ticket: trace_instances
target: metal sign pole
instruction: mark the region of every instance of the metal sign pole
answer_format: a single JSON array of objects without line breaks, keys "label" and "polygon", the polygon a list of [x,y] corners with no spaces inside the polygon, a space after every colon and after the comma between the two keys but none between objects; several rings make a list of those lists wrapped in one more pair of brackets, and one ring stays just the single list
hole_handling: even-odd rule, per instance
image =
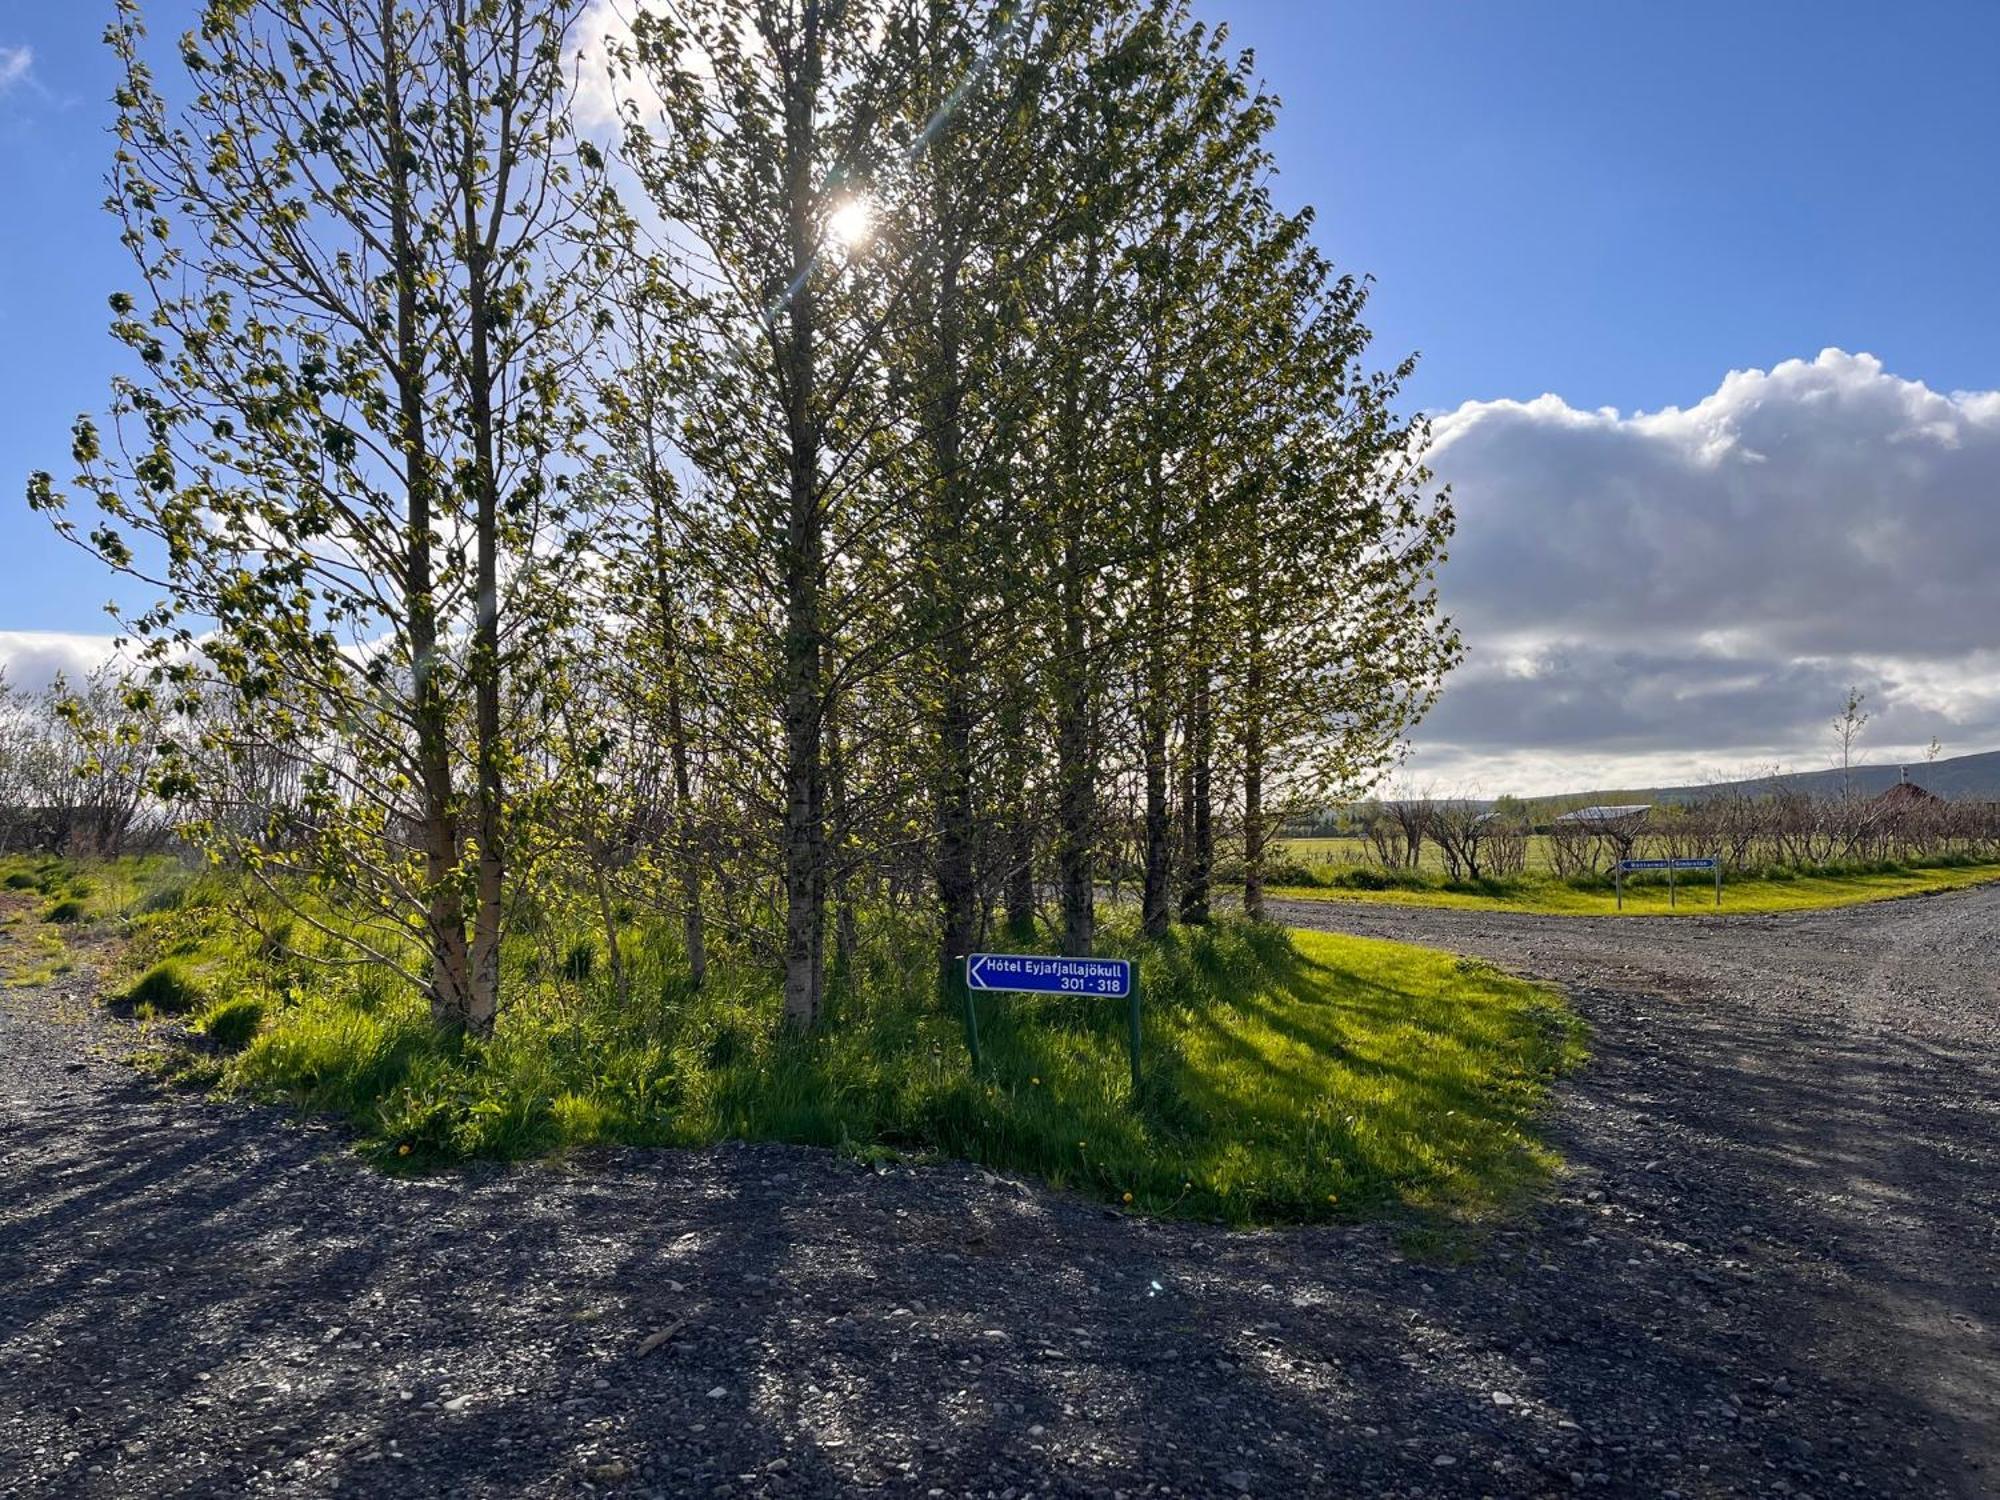
[{"label": "metal sign pole", "polygon": [[1670,909],[1674,908],[1676,904],[1676,862],[1669,864],[1668,871],[1669,875]]},{"label": "metal sign pole", "polygon": [[[980,1068],[981,1058],[973,987],[970,980],[968,967],[961,967],[959,974],[959,984],[963,995],[965,1032],[972,1065],[975,1072]],[[970,955],[961,956],[961,965],[970,966]]]},{"label": "metal sign pole", "polygon": [[1624,864],[1621,859],[1614,866],[1614,879],[1618,910],[1622,912],[1622,881],[1624,870]]},{"label": "metal sign pole", "polygon": [[982,991],[1128,999],[1129,1039],[1135,1108],[1142,1081],[1140,1003],[1137,965],[1129,960],[1022,954],[963,954],[958,978],[963,987],[965,1035],[975,1073],[981,1064],[975,993]]},{"label": "metal sign pole", "polygon": [[1721,904],[1722,894],[1722,865],[1719,855],[1714,862],[1715,906],[1719,909]]},{"label": "metal sign pole", "polygon": [[1132,1103],[1134,1108],[1138,1107],[1141,1084],[1141,1023],[1139,971],[1135,962],[1132,971],[1129,993],[1129,1036],[1132,1085]]}]

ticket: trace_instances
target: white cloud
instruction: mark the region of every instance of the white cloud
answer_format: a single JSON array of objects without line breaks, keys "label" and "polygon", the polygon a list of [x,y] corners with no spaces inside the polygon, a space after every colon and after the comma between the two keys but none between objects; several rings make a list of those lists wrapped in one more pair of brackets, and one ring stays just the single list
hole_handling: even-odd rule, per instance
[{"label": "white cloud", "polygon": [[1419,766],[1436,774],[1531,790],[1613,781],[1631,786],[1747,764],[1825,765],[1828,722],[1850,680],[1865,687],[1876,715],[1865,746],[1883,758],[1913,753],[1937,735],[1949,753],[2000,748],[2000,391],[1943,393],[1887,373],[1873,356],[1828,349],[1814,359],[1732,374],[1696,405],[1650,413],[1575,410],[1559,398],[1469,403],[1435,421],[1434,470],[1454,489],[1461,524],[1441,583],[1446,605],[1463,626],[1471,654],[1419,736]]},{"label": "white cloud", "polygon": [[[661,99],[644,68],[614,71],[613,55],[621,52],[629,59],[634,53],[633,18],[641,12],[657,14],[665,8],[656,0],[589,0],[571,33],[569,66],[573,81],[572,101],[577,125],[586,131],[611,134],[623,125],[622,106],[635,105],[641,123],[651,125],[661,115]],[[696,78],[713,80],[713,62],[701,47],[691,44],[680,53],[679,65]],[[747,11],[738,18],[739,36],[747,48],[755,49],[755,18]]]},{"label": "white cloud", "polygon": [[5,94],[15,86],[31,80],[34,58],[32,48],[27,45],[0,45],[0,94]]},{"label": "white cloud", "polygon": [[[1420,732],[1412,777],[1495,792],[1652,785],[1787,766],[1815,770],[1828,764],[1830,722],[1850,681],[1866,688],[1875,717],[1862,741],[1869,759],[1917,760],[1934,735],[1949,755],[2000,748],[2000,391],[1940,393],[1887,373],[1875,358],[1832,350],[1765,371],[1734,372],[1693,407],[1640,414],[1578,410],[1556,397],[1468,404],[1437,419],[1433,468],[1453,486],[1461,525],[1440,581],[1446,605],[1463,627],[1471,653]],[[112,655],[112,636],[0,631],[0,664],[13,684],[36,689],[61,669],[75,675]]]},{"label": "white cloud", "polygon": [[620,122],[619,104],[633,86],[644,87],[642,79],[613,79],[610,57],[615,47],[631,47],[631,5],[620,0],[590,0],[572,31],[570,70],[574,81],[573,104],[578,125],[588,131],[610,130]]},{"label": "white cloud", "polygon": [[11,688],[34,692],[46,687],[60,672],[74,681],[117,655],[115,635],[33,631],[0,631],[0,673]]}]

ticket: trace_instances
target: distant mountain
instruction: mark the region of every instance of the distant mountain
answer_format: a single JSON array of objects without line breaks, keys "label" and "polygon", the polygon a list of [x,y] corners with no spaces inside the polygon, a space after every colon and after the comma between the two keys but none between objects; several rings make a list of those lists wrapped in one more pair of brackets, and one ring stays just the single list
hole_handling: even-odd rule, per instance
[{"label": "distant mountain", "polygon": [[[1875,796],[1897,784],[1904,777],[1939,796],[1954,800],[2000,800],[2000,750],[1919,763],[1854,766],[1845,776],[1858,795]],[[1716,784],[1635,789],[1599,790],[1532,799],[1537,804],[1686,803],[1726,791],[1740,790],[1754,795],[1769,792],[1776,785],[1803,790],[1815,797],[1830,798],[1840,794],[1844,775],[1838,768]]]}]

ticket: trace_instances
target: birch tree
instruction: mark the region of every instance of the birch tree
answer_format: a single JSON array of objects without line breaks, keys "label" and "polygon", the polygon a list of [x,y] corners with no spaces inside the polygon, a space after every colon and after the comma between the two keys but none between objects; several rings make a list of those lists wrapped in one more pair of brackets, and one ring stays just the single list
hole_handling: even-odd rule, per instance
[{"label": "birch tree", "polygon": [[[227,764],[283,747],[306,759],[302,806],[247,838],[195,817],[189,824],[290,901],[301,877],[354,920],[319,924],[335,939],[421,983],[440,1024],[485,1032],[497,1015],[509,869],[509,775],[542,621],[532,598],[578,549],[561,463],[578,430],[565,379],[575,360],[577,265],[554,267],[580,184],[569,159],[562,49],[576,5],[559,0],[209,0],[175,54],[185,89],[158,84],[137,0],[121,0],[109,38],[122,70],[111,199],[139,285],[112,298],[114,336],[136,355],[139,373],[115,381],[109,424],[77,423],[77,485],[101,514],[86,530],[47,474],[33,479],[30,501],[115,567],[159,586],[160,603],[125,622],[144,646],[158,695],[180,720],[162,751],[161,791],[190,800]],[[218,690],[248,708],[219,733],[202,712]]]}]

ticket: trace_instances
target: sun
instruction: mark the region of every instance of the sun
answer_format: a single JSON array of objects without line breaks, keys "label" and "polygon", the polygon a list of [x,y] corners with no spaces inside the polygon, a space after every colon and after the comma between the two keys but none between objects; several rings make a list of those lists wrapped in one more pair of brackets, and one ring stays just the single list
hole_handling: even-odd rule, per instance
[{"label": "sun", "polygon": [[833,211],[827,222],[828,231],[832,238],[846,250],[852,252],[864,246],[872,237],[874,226],[874,212],[871,204],[865,198],[853,198],[846,201]]}]

